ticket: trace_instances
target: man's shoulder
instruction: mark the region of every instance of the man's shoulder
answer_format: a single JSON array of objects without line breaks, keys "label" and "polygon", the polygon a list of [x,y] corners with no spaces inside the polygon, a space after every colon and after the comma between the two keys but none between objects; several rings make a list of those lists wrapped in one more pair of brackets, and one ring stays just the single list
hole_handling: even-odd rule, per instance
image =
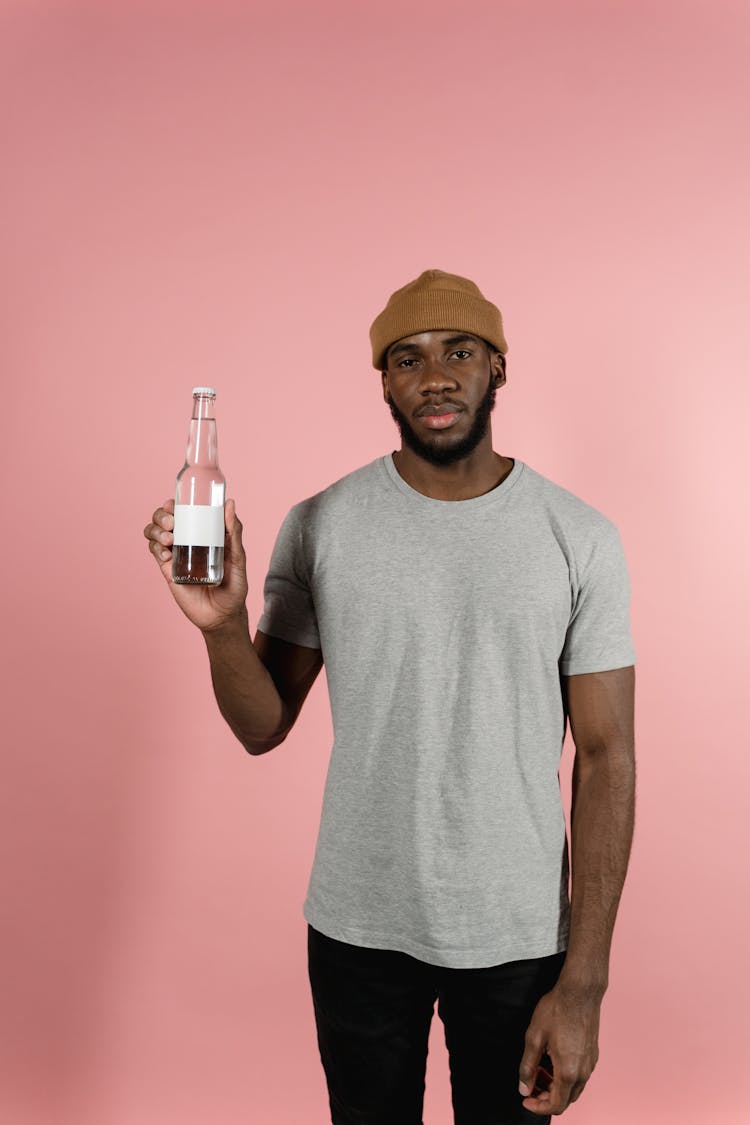
[{"label": "man's shoulder", "polygon": [[292,506],[292,511],[300,517],[309,517],[326,513],[334,514],[344,508],[351,511],[353,503],[361,502],[366,496],[382,491],[383,485],[382,456],[347,473],[319,491],[299,501]]},{"label": "man's shoulder", "polygon": [[560,523],[575,530],[605,533],[615,528],[615,524],[609,516],[577,494],[536,470],[525,464],[525,480],[527,489],[533,494],[536,503],[552,521]]}]

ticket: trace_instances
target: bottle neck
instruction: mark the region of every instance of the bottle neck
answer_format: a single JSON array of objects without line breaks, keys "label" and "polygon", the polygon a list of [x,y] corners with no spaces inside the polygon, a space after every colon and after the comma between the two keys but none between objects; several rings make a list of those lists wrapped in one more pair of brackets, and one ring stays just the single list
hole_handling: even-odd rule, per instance
[{"label": "bottle neck", "polygon": [[215,420],[215,400],[213,396],[197,394],[193,396],[193,405],[192,420]]},{"label": "bottle neck", "polygon": [[190,426],[186,457],[187,464],[209,467],[218,467],[218,449],[216,423],[214,413],[214,400],[212,396],[195,395],[193,402],[193,410]]}]

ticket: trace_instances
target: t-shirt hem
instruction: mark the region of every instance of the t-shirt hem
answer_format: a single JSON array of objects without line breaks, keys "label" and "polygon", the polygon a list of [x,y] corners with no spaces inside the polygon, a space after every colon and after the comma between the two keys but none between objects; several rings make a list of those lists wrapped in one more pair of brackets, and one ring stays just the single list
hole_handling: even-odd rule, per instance
[{"label": "t-shirt hem", "polygon": [[284,623],[275,618],[272,623],[265,624],[265,617],[261,616],[257,624],[257,628],[268,635],[305,647],[320,649],[321,645],[319,636]]},{"label": "t-shirt hem", "polygon": [[389,933],[332,923],[306,900],[303,907],[303,916],[312,927],[331,939],[366,948],[383,949],[404,953],[420,961],[440,967],[453,968],[487,968],[513,961],[551,956],[566,950],[568,942],[568,930],[562,929],[553,940],[546,939],[530,943],[499,943],[492,948],[480,946],[469,948],[463,947],[459,950],[449,946],[438,948],[416,941],[408,935],[395,936]]},{"label": "t-shirt hem", "polygon": [[635,665],[636,661],[635,653],[631,651],[605,659],[600,658],[588,660],[583,659],[560,661],[559,666],[560,672],[564,675],[571,675],[610,671]]}]

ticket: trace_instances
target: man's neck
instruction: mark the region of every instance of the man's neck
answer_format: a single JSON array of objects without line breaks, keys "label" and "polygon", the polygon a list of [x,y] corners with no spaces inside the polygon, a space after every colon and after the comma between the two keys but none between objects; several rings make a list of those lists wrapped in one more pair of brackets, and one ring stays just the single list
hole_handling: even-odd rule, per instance
[{"label": "man's neck", "polygon": [[514,467],[514,459],[502,456],[489,449],[477,457],[478,449],[468,457],[452,464],[444,466],[434,465],[420,457],[409,448],[402,445],[402,449],[393,453],[393,462],[399,474],[412,488],[426,496],[435,499],[453,501],[467,500],[487,493],[500,485]]}]

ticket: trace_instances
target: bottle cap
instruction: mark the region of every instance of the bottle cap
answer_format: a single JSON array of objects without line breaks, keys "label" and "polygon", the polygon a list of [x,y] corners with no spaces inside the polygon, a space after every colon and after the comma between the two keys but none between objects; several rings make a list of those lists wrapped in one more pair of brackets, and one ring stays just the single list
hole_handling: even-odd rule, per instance
[{"label": "bottle cap", "polygon": [[215,397],[217,392],[213,387],[194,387],[192,393],[194,395],[209,395]]}]

